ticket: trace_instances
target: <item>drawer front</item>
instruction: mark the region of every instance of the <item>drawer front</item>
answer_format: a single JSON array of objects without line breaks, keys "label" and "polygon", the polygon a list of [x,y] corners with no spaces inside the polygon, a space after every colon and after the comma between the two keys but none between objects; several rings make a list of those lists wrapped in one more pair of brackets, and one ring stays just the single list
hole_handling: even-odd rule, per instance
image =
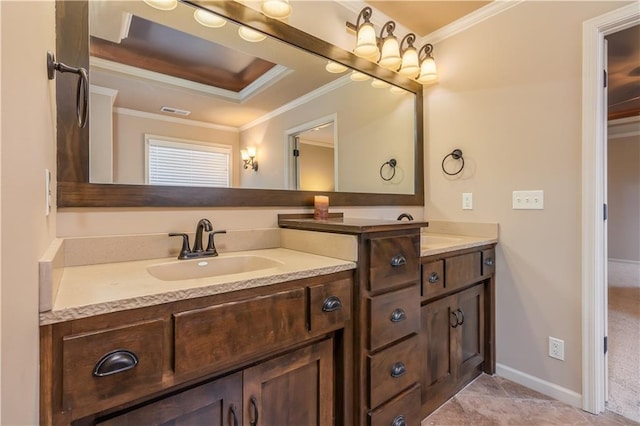
[{"label": "drawer front", "polygon": [[420,303],[419,286],[415,285],[408,288],[392,292],[369,299],[369,319],[370,323],[369,332],[369,349],[374,350],[382,346],[404,337],[419,330],[420,320],[419,315]]},{"label": "drawer front", "polygon": [[444,271],[444,261],[442,260],[426,263],[422,265],[422,297],[427,299],[443,293],[446,291]]},{"label": "drawer front", "polygon": [[174,314],[174,336],[175,340],[174,357],[174,369],[177,374],[186,373],[202,369],[209,370],[243,361],[258,353],[275,349],[293,341],[307,336],[305,316],[305,289],[300,288],[242,301],[232,302],[210,307]]},{"label": "drawer front", "polygon": [[495,249],[488,249],[482,251],[482,275],[485,277],[491,275],[495,273]]},{"label": "drawer front", "polygon": [[370,412],[370,426],[419,426],[421,422],[420,415],[421,399],[420,386],[416,385],[399,396],[385,404],[379,408]]},{"label": "drawer front", "polygon": [[309,297],[309,329],[312,333],[336,330],[343,327],[344,323],[351,318],[352,304],[352,279],[344,279],[337,281],[308,287]]},{"label": "drawer front", "polygon": [[445,259],[445,268],[446,284],[447,292],[463,286],[469,284],[479,281],[481,278],[481,252],[478,251]]},{"label": "drawer front", "polygon": [[163,369],[164,322],[159,319],[92,333],[64,336],[62,346],[63,356],[63,410],[74,410],[74,415],[88,414],[116,404],[131,400],[149,393],[161,385]]},{"label": "drawer front", "polygon": [[401,237],[370,239],[370,265],[369,290],[375,292],[401,284],[419,280],[420,269],[419,254],[419,236],[413,237]]},{"label": "drawer front", "polygon": [[404,389],[419,381],[420,377],[420,361],[418,349],[419,342],[418,336],[414,336],[409,339],[388,348],[374,355],[368,356],[368,369],[370,385],[369,394],[369,407],[376,407],[385,401],[390,399]]}]

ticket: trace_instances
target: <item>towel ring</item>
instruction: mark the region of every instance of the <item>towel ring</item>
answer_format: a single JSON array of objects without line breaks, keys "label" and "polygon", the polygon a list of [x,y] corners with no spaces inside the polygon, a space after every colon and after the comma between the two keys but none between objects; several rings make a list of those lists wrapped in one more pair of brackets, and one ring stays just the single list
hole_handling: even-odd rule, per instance
[{"label": "towel ring", "polygon": [[55,77],[55,70],[62,73],[69,72],[80,75],[79,76],[76,92],[76,113],[79,127],[83,129],[86,125],[88,116],[89,88],[87,69],[81,67],[77,68],[68,66],[63,63],[55,61],[55,55],[49,51],[47,53],[47,71],[48,79],[52,81]]},{"label": "towel ring", "polygon": [[[453,176],[459,174],[463,169],[465,164],[462,152],[460,149],[455,149],[450,153],[448,154],[443,158],[441,166],[444,173],[450,176]],[[450,157],[456,160],[461,160],[461,164],[458,170],[454,172],[448,172],[445,168],[445,164],[446,160]]]},{"label": "towel ring", "polygon": [[[393,179],[396,173],[396,169],[397,161],[393,158],[388,161],[387,161],[381,165],[379,172],[380,176],[384,181],[389,181]],[[387,165],[392,169],[392,173],[390,177],[386,178],[382,175],[383,168]]]}]

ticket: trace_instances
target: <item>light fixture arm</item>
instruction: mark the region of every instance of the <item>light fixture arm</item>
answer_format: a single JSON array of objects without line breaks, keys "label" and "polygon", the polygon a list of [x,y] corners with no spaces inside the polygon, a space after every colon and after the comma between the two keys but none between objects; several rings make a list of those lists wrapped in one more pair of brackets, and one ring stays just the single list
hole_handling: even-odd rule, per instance
[{"label": "light fixture arm", "polygon": [[393,21],[387,21],[382,27],[380,33],[379,42],[380,42],[385,39],[384,34],[385,30],[387,32],[387,36],[393,36],[393,31],[394,31],[396,27],[396,23]]},{"label": "light fixture arm", "polygon": [[415,42],[416,38],[415,34],[411,33],[409,33],[402,38],[400,45],[400,52],[402,53],[407,49],[403,48],[405,41],[407,42],[407,48],[413,47],[413,43]]},{"label": "light fixture arm", "polygon": [[372,15],[372,11],[371,7],[366,7],[362,9],[357,18],[356,25],[356,31],[360,26],[360,18],[364,19],[364,23],[369,22]]},{"label": "light fixture arm", "polygon": [[421,55],[423,53],[425,53],[425,58],[428,57],[432,57],[433,47],[433,45],[429,43],[421,47],[419,51],[418,50],[418,55],[419,59]]}]

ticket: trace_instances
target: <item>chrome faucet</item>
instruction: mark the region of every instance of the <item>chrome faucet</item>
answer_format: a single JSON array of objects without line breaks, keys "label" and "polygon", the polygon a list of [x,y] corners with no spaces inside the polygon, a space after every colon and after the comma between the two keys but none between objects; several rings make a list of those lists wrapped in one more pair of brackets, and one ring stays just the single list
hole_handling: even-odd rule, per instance
[{"label": "chrome faucet", "polygon": [[[215,234],[226,233],[226,230],[218,231],[213,231],[213,227],[211,223],[208,219],[201,219],[198,223],[196,228],[194,245],[192,250],[190,247],[188,234],[184,233],[169,233],[168,236],[178,236],[182,237],[182,245],[178,259],[187,259],[201,257],[219,256],[215,247],[214,240]],[[203,232],[209,232],[207,247],[205,251],[202,246]]]}]

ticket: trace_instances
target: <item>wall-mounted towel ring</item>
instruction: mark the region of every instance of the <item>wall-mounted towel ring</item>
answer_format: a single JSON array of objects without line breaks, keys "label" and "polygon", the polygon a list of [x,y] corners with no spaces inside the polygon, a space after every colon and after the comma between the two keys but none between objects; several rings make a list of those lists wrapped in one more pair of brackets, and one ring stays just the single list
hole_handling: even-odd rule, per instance
[{"label": "wall-mounted towel ring", "polygon": [[[444,173],[450,176],[453,176],[458,174],[463,170],[464,166],[464,160],[462,152],[460,149],[454,149],[453,151],[445,156],[442,161],[442,165],[441,166]],[[446,160],[450,157],[456,160],[461,160],[461,162],[460,166],[458,170],[454,172],[448,172],[445,168],[445,164]]]},{"label": "wall-mounted towel ring", "polygon": [[68,66],[63,63],[55,61],[55,55],[49,51],[47,53],[47,71],[49,80],[53,80],[55,77],[55,72],[56,70],[62,73],[69,72],[79,75],[78,83],[76,93],[76,111],[79,127],[83,129],[86,125],[88,114],[89,88],[87,69],[81,68],[76,68]]},{"label": "wall-mounted towel ring", "polygon": [[[393,158],[388,161],[382,164],[382,165],[379,172],[382,179],[386,181],[390,181],[395,176],[396,170],[395,168],[397,164],[397,161]],[[388,165],[392,170],[391,177],[385,178],[382,173],[383,169],[383,168]]]}]

